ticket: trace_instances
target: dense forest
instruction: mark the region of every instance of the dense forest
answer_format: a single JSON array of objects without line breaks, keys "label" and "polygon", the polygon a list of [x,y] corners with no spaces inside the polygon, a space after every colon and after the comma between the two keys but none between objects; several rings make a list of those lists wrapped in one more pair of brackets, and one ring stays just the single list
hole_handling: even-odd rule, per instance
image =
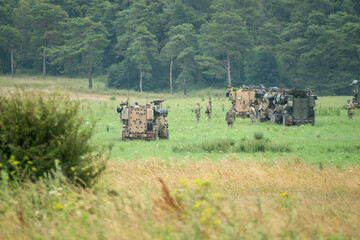
[{"label": "dense forest", "polygon": [[107,85],[111,88],[134,89],[140,91],[186,91],[193,88],[197,89],[206,87],[225,88],[229,86],[256,85],[287,87],[306,87],[313,88],[321,95],[350,94],[348,85],[352,80],[360,78],[360,0],[0,0],[0,74],[35,74],[89,78],[89,88],[92,88],[92,76],[106,76]]}]

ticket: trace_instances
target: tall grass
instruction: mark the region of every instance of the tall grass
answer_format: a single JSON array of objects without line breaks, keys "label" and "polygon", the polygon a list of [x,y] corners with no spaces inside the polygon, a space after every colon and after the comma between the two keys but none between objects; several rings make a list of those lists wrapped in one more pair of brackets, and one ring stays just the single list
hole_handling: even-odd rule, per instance
[{"label": "tall grass", "polygon": [[85,191],[73,187],[55,179],[27,185],[20,191],[1,185],[0,202],[0,236],[4,239],[170,239],[320,239],[355,239],[359,236],[360,208],[358,185],[360,179],[359,166],[344,170],[334,167],[325,167],[321,170],[316,166],[307,165],[300,159],[255,162],[250,160],[241,162],[233,154],[233,158],[223,159],[218,162],[208,161],[191,162],[187,161],[169,162],[157,161],[113,162],[108,165],[107,175],[91,190]]}]

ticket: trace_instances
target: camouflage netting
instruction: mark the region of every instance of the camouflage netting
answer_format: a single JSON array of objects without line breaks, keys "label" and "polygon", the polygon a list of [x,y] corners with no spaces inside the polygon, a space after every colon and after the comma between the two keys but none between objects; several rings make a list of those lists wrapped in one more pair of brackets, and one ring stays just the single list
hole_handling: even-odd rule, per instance
[{"label": "camouflage netting", "polygon": [[294,95],[292,96],[297,97],[304,98],[308,96],[307,91],[298,89],[294,89],[290,90],[289,94]]},{"label": "camouflage netting", "polygon": [[159,109],[155,109],[154,112],[155,116],[160,116],[162,115],[167,116],[168,114],[168,110],[165,108],[161,108]]}]

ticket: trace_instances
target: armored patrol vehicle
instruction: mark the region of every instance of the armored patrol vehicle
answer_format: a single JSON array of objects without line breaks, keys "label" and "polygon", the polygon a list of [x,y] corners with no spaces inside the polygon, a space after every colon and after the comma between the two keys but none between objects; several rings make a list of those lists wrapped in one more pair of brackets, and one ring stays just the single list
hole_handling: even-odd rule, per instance
[{"label": "armored patrol vehicle", "polygon": [[117,108],[117,112],[120,113],[120,118],[123,124],[122,131],[122,141],[137,139],[141,139],[150,141],[157,139],[169,139],[168,124],[166,118],[168,113],[167,109],[163,108],[162,105],[163,100],[156,100],[150,103],[152,104],[141,105],[135,104],[134,106],[130,106],[125,103],[120,103],[120,107]]},{"label": "armored patrol vehicle", "polygon": [[241,88],[229,88],[227,93],[226,94],[227,98],[228,97],[232,104],[236,112],[237,117],[241,117],[244,118],[249,117],[248,113],[251,104],[254,104],[256,111],[258,110],[263,94],[265,94],[265,90],[260,87],[247,87],[245,86]]},{"label": "armored patrol vehicle", "polygon": [[277,101],[273,117],[272,122],[287,125],[292,125],[315,124],[315,113],[314,108],[316,104],[317,97],[312,90],[305,90],[293,89],[288,92],[285,92],[277,96]]}]

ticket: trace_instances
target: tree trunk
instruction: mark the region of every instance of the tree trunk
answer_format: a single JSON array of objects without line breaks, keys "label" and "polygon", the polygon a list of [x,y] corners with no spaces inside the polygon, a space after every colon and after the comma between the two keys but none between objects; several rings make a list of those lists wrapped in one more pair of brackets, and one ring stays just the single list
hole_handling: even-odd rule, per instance
[{"label": "tree trunk", "polygon": [[14,78],[14,68],[13,55],[13,51],[15,50],[11,50],[11,68],[12,78]]},{"label": "tree trunk", "polygon": [[143,92],[142,85],[142,79],[143,75],[142,77],[143,73],[142,75],[142,70],[140,70],[140,84],[139,85],[141,94]]},{"label": "tree trunk", "polygon": [[45,79],[46,75],[46,53],[44,48],[43,53],[43,76]]},{"label": "tree trunk", "polygon": [[230,89],[231,85],[231,79],[230,64],[230,57],[228,53],[227,55],[227,68],[228,82],[228,86]]},{"label": "tree trunk", "polygon": [[89,88],[90,89],[92,89],[92,71],[90,68],[88,71]]},{"label": "tree trunk", "polygon": [[170,72],[170,90],[171,96],[173,93],[172,78],[172,74],[173,60],[173,56],[171,56]]}]

